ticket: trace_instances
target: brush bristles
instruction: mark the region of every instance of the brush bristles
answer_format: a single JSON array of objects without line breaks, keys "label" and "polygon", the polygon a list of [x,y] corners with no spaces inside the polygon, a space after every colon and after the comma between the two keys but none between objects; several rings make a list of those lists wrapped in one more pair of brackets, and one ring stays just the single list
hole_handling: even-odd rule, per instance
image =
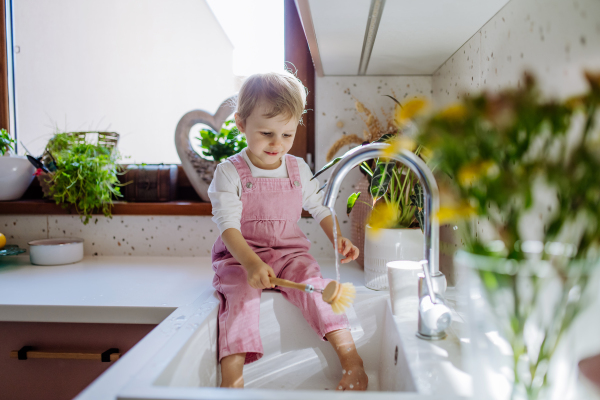
[{"label": "brush bristles", "polygon": [[350,307],[353,302],[356,295],[356,289],[352,283],[344,283],[340,285],[339,293],[331,304],[334,314],[341,314],[345,313],[345,310]]}]

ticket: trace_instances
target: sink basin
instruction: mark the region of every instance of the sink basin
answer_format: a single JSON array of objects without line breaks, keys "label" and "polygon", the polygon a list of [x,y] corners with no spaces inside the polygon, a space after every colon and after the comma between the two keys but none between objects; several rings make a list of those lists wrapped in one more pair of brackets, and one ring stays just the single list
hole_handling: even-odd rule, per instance
[{"label": "sink basin", "polygon": [[[228,398],[295,399],[338,398],[364,398],[365,394],[360,392],[334,392],[341,375],[341,365],[329,343],[320,340],[307,324],[298,309],[285,300],[279,292],[264,291],[261,300],[260,330],[265,354],[262,359],[244,368],[245,390],[217,388],[220,380],[217,358],[217,319],[219,302],[216,295],[210,296],[190,315],[172,315],[157,327],[166,335],[172,335],[168,342],[120,392],[118,399],[224,399]],[[461,388],[465,382],[470,386],[470,380],[457,365],[460,361],[459,340],[450,332],[447,339],[436,342],[426,342],[416,338],[416,308],[406,311],[406,321],[392,315],[388,292],[374,292],[360,286],[353,306],[348,312],[352,334],[369,376],[368,399],[433,399],[442,394],[445,399],[459,398],[469,392],[470,388]]]}]

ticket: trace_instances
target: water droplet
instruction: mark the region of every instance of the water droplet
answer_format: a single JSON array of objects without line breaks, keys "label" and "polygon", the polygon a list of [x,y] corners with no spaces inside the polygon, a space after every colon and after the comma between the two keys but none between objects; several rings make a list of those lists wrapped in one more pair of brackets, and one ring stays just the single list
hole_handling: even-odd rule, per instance
[{"label": "water droplet", "polygon": [[163,303],[160,305],[165,306],[166,306],[166,303]]},{"label": "water droplet", "polygon": [[349,389],[351,389],[355,388],[354,387],[353,383],[352,385],[351,383],[349,387],[351,388]]},{"label": "water droplet", "polygon": [[350,369],[348,372],[348,375],[351,375],[352,373],[352,372]]},{"label": "water droplet", "polygon": [[351,348],[348,348],[347,351],[351,351]]},{"label": "water droplet", "polygon": [[346,374],[346,370],[343,370],[343,374]]},{"label": "water droplet", "polygon": [[187,318],[183,315],[176,318],[177,321],[182,321],[186,319]]},{"label": "water droplet", "polygon": [[344,389],[343,388],[341,385],[337,388],[340,390]]}]

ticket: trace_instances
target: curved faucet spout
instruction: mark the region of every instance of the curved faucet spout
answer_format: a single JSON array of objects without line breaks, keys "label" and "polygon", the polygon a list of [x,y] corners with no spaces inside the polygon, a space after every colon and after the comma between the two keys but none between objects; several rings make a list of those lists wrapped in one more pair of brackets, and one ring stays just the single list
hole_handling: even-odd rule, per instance
[{"label": "curved faucet spout", "polygon": [[[432,275],[437,275],[439,271],[439,224],[435,216],[439,209],[439,194],[436,182],[431,171],[424,162],[413,153],[407,150],[402,150],[400,154],[396,154],[393,159],[405,165],[417,176],[424,191],[424,220],[425,224],[424,231],[424,258],[428,261]],[[330,180],[325,192],[323,204],[329,208],[333,207],[343,179],[351,169],[365,161],[384,156],[384,151],[391,145],[383,143],[374,143],[367,146],[359,147],[350,152],[338,162],[331,174]]]}]

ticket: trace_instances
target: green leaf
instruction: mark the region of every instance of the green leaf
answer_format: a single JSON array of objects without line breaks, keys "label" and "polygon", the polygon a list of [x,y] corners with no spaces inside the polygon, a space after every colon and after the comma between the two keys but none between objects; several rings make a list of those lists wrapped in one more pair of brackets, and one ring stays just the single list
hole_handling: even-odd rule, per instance
[{"label": "green leaf", "polygon": [[339,162],[343,157],[343,156],[339,157],[338,157],[332,160],[323,167],[316,173],[314,175],[311,179],[312,180],[314,179],[333,166]]},{"label": "green leaf", "polygon": [[400,103],[397,99],[390,95],[383,95],[390,98],[397,104],[401,107],[402,107]]},{"label": "green leaf", "polygon": [[356,192],[358,193],[354,193],[349,196],[347,202],[347,215],[349,216],[357,200],[360,196],[361,192]]},{"label": "green leaf", "polygon": [[416,209],[415,215],[419,223],[421,230],[424,231],[424,194],[422,186],[418,182],[414,184],[413,190],[414,194],[410,195],[411,205],[415,207]]},{"label": "green leaf", "polygon": [[387,141],[390,140],[396,136],[396,134],[395,134],[387,133],[389,134],[385,134],[375,141],[374,143],[382,143]]},{"label": "green leaf", "polygon": [[328,184],[329,183],[326,183],[324,184],[320,187],[316,193],[318,193],[325,189]]},{"label": "green leaf", "polygon": [[382,197],[388,191],[393,171],[395,167],[395,162],[391,161],[386,161],[380,162],[378,159],[375,169],[371,182],[369,190],[373,198],[374,203]]}]

